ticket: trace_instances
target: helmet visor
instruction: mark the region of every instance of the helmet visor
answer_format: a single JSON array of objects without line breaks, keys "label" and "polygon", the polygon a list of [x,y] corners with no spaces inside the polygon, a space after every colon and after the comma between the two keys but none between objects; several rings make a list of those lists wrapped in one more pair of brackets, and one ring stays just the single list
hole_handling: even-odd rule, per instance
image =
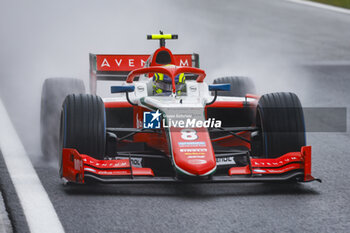
[{"label": "helmet visor", "polygon": [[[162,92],[172,92],[172,83],[164,82],[156,82],[155,85],[157,89],[160,89],[164,91]],[[176,84],[176,91],[184,91],[185,87],[185,84],[183,83],[179,83],[181,84]]]}]

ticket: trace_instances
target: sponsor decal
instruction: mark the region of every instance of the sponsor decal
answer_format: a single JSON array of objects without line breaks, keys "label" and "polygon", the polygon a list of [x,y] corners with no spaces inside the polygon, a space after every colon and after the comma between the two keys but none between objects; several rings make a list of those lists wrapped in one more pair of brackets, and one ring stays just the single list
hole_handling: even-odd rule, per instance
[{"label": "sponsor decal", "polygon": [[84,168],[84,171],[96,172],[96,170],[91,168]]},{"label": "sponsor decal", "polygon": [[[142,158],[131,158],[131,163],[133,167],[136,167],[141,168],[142,166]],[[116,157],[116,159],[130,159],[127,157]]]},{"label": "sponsor decal", "polygon": [[178,114],[170,116],[167,116],[167,120],[165,119],[160,120],[161,113],[157,110],[156,112],[144,112],[143,123],[143,128],[160,128],[161,124],[165,128],[169,128],[173,127],[178,128],[185,128],[186,131],[182,131],[181,137],[185,140],[196,140],[196,133],[194,129],[188,129],[191,128],[203,128],[201,127],[210,128],[221,128],[222,124],[221,120],[217,120],[214,118],[209,118],[206,120],[197,119],[190,115],[182,114]]},{"label": "sponsor decal", "polygon": [[[122,62],[124,63],[122,67],[131,67],[129,68],[135,67],[135,59],[133,58],[125,59],[119,58],[121,59],[114,59],[114,61],[112,61],[108,62],[107,58],[104,58],[100,67],[102,68],[106,66],[110,68],[111,67],[110,62],[112,65],[116,65],[116,67],[121,67]],[[143,67],[146,61],[142,59],[139,59],[140,67]],[[115,64],[112,63],[115,62]],[[124,62],[123,61],[124,59]]]},{"label": "sponsor decal", "polygon": [[[207,151],[207,149],[205,148],[191,148],[187,149],[181,149],[179,150],[180,152],[186,154],[184,155],[188,155],[188,158],[193,158],[197,157],[200,158],[204,158],[204,156]],[[191,156],[192,155],[194,156]]]},{"label": "sponsor decal", "polygon": [[117,171],[96,171],[97,174],[102,175],[125,175],[129,174],[129,171],[127,170],[121,170]]},{"label": "sponsor decal", "polygon": [[236,164],[234,160],[234,157],[224,157],[220,158],[216,158],[216,161],[217,165],[232,165]]},{"label": "sponsor decal", "polygon": [[166,128],[174,127],[181,128],[199,128],[203,127],[208,128],[220,128],[222,124],[221,120],[217,120],[214,118],[209,118],[206,120],[199,120],[191,118],[189,118],[185,120],[174,120],[170,118],[169,118],[167,122],[163,118],[163,127]]},{"label": "sponsor decal", "polygon": [[156,112],[144,112],[144,118],[143,116],[144,121],[143,124],[143,128],[150,128],[155,129],[160,128],[161,124],[160,123],[160,118],[161,114],[158,109]]},{"label": "sponsor decal", "polygon": [[196,142],[198,141],[194,142],[178,142],[178,145],[181,147],[206,147],[206,143],[203,141]]},{"label": "sponsor decal", "polygon": [[254,161],[255,162],[251,165],[258,167],[256,166],[281,166],[290,162],[299,161],[300,159],[294,156],[290,157],[289,157],[282,159],[284,160],[280,160],[275,162],[271,162],[265,161],[267,162],[261,161],[260,162]]},{"label": "sponsor decal", "polygon": [[201,158],[205,158],[205,156],[203,155],[193,155],[186,157],[189,159]]},{"label": "sponsor decal", "polygon": [[265,172],[272,173],[283,173],[297,168],[299,167],[288,166],[283,168],[277,169],[268,169],[264,170],[260,169],[253,169],[254,172],[261,173],[267,173]]},{"label": "sponsor decal", "polygon": [[205,153],[186,153],[184,154],[189,156],[192,155],[205,155]]},{"label": "sponsor decal", "polygon": [[265,173],[267,171],[259,169],[255,169],[252,171],[259,173]]},{"label": "sponsor decal", "polygon": [[191,159],[193,160],[189,160],[188,163],[193,164],[203,164],[207,163],[207,161],[202,159]]},{"label": "sponsor decal", "polygon": [[85,158],[82,160],[89,165],[96,166],[104,167],[109,168],[127,167],[128,167],[128,163],[124,161],[112,161],[96,162],[93,160],[88,160]]},{"label": "sponsor decal", "polygon": [[74,160],[74,169],[77,170],[81,170],[79,169],[83,166],[83,162],[81,160],[75,159]]},{"label": "sponsor decal", "polygon": [[[100,71],[128,71],[136,68],[140,68],[144,67],[149,57],[149,55],[102,55],[102,54],[96,56],[97,70]],[[174,55],[175,60],[175,64],[178,66],[192,66],[192,55],[190,54],[178,54]]]},{"label": "sponsor decal", "polygon": [[182,129],[181,132],[181,138],[184,140],[194,140],[198,139],[198,137],[197,132],[193,129]]},{"label": "sponsor decal", "polygon": [[207,149],[205,148],[192,148],[188,149],[180,149],[180,152],[207,152]]}]

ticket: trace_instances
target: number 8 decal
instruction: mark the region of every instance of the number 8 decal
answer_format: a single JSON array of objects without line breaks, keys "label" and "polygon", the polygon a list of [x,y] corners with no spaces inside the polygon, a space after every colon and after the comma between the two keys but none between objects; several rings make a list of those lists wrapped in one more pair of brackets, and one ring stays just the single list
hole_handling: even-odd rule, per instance
[{"label": "number 8 decal", "polygon": [[198,138],[197,133],[194,129],[182,129],[181,132],[181,138],[185,140],[196,140]]}]

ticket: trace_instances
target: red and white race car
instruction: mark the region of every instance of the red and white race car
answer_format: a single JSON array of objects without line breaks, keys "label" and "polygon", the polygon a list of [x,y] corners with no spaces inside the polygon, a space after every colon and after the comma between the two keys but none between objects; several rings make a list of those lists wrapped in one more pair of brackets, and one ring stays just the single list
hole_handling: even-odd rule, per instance
[{"label": "red and white race car", "polygon": [[[160,47],[152,55],[120,55],[90,54],[90,86],[91,94],[86,94],[82,81],[74,79],[49,79],[44,82],[42,100],[42,146],[44,155],[54,154],[58,150],[60,177],[66,182],[85,183],[92,180],[107,183],[192,182],[248,182],[293,181],[306,182],[316,180],[311,174],[311,146],[306,146],[303,112],[299,99],[295,94],[282,92],[257,96],[252,81],[245,77],[224,77],[215,79],[213,84],[208,85],[204,80],[206,76],[205,71],[199,68],[199,54],[174,54],[165,47],[165,39],[177,39],[177,35],[161,34],[149,35],[147,39],[156,39],[160,41]],[[116,93],[115,97],[103,99],[95,94],[98,80],[122,80],[122,85],[111,87],[111,92]],[[154,92],[154,74],[162,74],[170,77],[172,90],[168,95],[159,95]],[[176,75],[184,74],[186,78],[185,89],[179,95],[175,81]],[[65,96],[60,113],[60,125],[58,110],[53,110]]]}]

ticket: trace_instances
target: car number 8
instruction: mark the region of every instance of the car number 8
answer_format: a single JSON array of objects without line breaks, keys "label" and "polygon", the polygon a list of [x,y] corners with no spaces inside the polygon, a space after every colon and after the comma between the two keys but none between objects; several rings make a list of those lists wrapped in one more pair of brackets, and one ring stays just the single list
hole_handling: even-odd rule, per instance
[{"label": "car number 8", "polygon": [[185,129],[181,130],[181,138],[185,140],[196,140],[198,138],[197,133],[194,129]]}]

